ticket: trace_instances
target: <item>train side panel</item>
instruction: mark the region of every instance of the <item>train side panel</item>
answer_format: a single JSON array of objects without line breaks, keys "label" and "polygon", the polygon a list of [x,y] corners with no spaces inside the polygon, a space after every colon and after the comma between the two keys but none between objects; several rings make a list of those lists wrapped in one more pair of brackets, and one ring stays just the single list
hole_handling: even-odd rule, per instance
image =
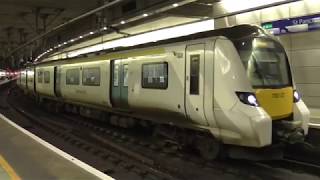
[{"label": "train side panel", "polygon": [[131,109],[134,109],[145,116],[152,117],[151,119],[164,120],[168,122],[179,119],[185,122],[184,86],[185,82],[185,58],[184,60],[185,45],[166,47],[164,52],[152,55],[149,55],[132,58],[132,59],[129,65],[129,105]]},{"label": "train side panel", "polygon": [[36,67],[36,75],[35,73],[36,80],[35,78],[36,84],[36,91],[41,95],[52,97],[55,97],[54,88],[54,66],[39,66],[41,67]]},{"label": "train side panel", "polygon": [[73,64],[61,65],[60,89],[61,93],[63,99],[80,103],[95,105],[103,107],[111,107],[109,95],[110,83],[110,61],[96,61],[94,62],[79,63]]},{"label": "train side panel", "polygon": [[205,80],[204,87],[204,114],[206,118],[211,129],[211,132],[216,136],[214,137],[219,137],[220,135],[219,131],[219,127],[217,123],[215,118],[213,109],[214,109],[214,58],[214,50],[216,39],[212,39],[208,41],[207,41],[205,45],[205,64],[204,71],[205,77],[204,82]]}]

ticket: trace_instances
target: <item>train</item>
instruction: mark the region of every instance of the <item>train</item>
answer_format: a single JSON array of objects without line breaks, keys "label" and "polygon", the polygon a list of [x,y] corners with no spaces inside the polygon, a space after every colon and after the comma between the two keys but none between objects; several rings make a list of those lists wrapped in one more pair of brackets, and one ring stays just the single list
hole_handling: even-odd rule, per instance
[{"label": "train", "polygon": [[56,110],[61,110],[107,121],[112,124],[127,128],[138,124],[151,129],[158,134],[167,138],[174,140],[180,144],[194,147],[201,155],[209,159],[215,159],[227,147],[250,149],[261,151],[283,144],[303,142],[305,137],[308,133],[308,125],[310,113],[296,88],[287,55],[284,48],[278,40],[259,26],[253,25],[238,25],[231,27],[203,32],[190,35],[133,46],[113,48],[76,57],[38,63],[31,65],[20,71],[20,77],[17,81],[17,85],[27,94],[33,95],[37,102]]}]

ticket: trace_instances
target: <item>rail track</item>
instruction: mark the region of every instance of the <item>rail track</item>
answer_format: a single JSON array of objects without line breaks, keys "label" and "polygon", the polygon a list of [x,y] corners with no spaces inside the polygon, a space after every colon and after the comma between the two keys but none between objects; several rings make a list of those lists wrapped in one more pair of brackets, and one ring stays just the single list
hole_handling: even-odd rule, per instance
[{"label": "rail track", "polygon": [[[57,114],[46,112],[35,104],[28,98],[21,96],[20,92],[13,89],[8,98],[4,98],[5,90],[0,90],[2,94],[1,101],[6,111],[5,115],[9,116],[17,121],[17,123],[28,129],[56,146],[117,179],[169,179],[200,179],[293,179],[320,179],[320,169],[317,165],[311,166],[297,162],[295,167],[285,165],[294,163],[288,160],[264,162],[253,162],[228,160],[208,162],[202,159],[194,153],[181,149],[175,144],[163,139],[156,139],[146,132],[140,129],[126,130],[120,129],[98,121],[71,114]],[[0,112],[4,113],[4,109],[0,107]]]}]

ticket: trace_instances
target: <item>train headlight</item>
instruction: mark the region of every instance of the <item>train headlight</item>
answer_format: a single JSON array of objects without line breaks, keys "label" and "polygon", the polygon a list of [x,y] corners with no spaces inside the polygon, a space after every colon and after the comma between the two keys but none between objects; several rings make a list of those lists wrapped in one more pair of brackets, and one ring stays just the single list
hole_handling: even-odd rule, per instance
[{"label": "train headlight", "polygon": [[294,103],[301,101],[299,100],[301,100],[301,97],[299,93],[298,93],[295,89],[293,93],[293,97],[294,101],[293,99]]},{"label": "train headlight", "polygon": [[237,95],[240,101],[245,104],[252,106],[258,107],[259,105],[258,101],[254,93],[250,92],[236,92]]}]

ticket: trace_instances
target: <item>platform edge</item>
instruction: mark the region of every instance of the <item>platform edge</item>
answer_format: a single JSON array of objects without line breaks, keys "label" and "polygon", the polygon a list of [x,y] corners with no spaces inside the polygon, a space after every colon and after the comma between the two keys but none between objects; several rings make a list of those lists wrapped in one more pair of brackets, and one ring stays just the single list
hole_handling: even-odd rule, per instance
[{"label": "platform edge", "polygon": [[2,119],[12,126],[28,136],[33,139],[37,142],[64,158],[83,169],[97,177],[104,180],[115,180],[112,177],[107,175],[91,166],[74,157],[67,153],[61,150],[49,143],[32,133],[21,127],[2,114],[0,112],[0,118]]}]

